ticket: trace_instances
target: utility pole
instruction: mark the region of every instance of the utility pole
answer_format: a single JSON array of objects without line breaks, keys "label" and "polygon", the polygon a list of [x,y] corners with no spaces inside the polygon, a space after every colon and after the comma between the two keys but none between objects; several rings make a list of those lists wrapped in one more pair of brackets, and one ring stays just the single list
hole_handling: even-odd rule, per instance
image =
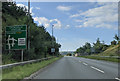
[{"label": "utility pole", "polygon": [[[30,50],[30,37],[29,39],[30,35],[30,25],[29,27],[30,21],[29,23],[30,17],[30,0],[28,0],[28,19],[27,32],[27,42],[28,40],[27,47],[29,52]],[[24,51],[25,50],[21,50],[21,60],[23,63],[24,59],[24,53],[23,55]]]},{"label": "utility pole", "polygon": [[51,51],[53,54],[54,57],[54,48],[55,50],[54,45],[53,33],[53,29],[54,25],[52,25],[52,46]]},{"label": "utility pole", "polygon": [[28,0],[28,50],[30,50],[30,24],[29,26],[30,22],[29,19],[30,21],[30,0]]},{"label": "utility pole", "polygon": [[53,29],[54,25],[52,25],[52,38],[53,36]]}]

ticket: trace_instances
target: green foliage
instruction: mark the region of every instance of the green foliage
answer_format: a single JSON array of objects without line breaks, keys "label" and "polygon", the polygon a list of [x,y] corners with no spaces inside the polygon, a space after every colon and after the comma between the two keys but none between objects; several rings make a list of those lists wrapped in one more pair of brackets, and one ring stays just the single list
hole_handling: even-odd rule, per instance
[{"label": "green foliage", "polygon": [[6,69],[3,70],[2,77],[3,81],[5,80],[3,79],[11,79],[11,80],[12,81],[12,79],[16,79],[16,80],[17,81],[19,81],[17,79],[20,79],[20,80],[26,78],[24,77],[28,77],[35,72],[41,69],[42,68],[43,68],[48,65],[54,62],[55,61],[60,59],[62,57],[56,57],[58,58],[54,58],[40,62],[30,64],[26,64],[22,66],[18,66]]},{"label": "green foliage", "polygon": [[101,60],[109,61],[113,62],[117,62],[118,64],[119,60],[118,58],[109,57],[105,57],[93,56],[80,56],[80,57],[92,59]]},{"label": "green foliage", "polygon": [[101,40],[100,42],[99,38],[95,41],[97,42],[92,44],[94,45],[92,47],[91,44],[87,42],[87,44],[86,42],[84,46],[77,49],[76,52],[76,53],[80,53],[82,55],[89,55],[94,52],[91,52],[94,50],[95,55],[96,54],[100,53],[104,51],[108,48],[108,45],[105,44],[103,40],[103,43],[101,43]]},{"label": "green foliage", "polygon": [[[2,36],[3,34],[2,38],[3,42],[2,41],[3,47],[3,54],[6,58],[9,52],[7,51],[9,50],[5,50],[5,43],[6,45],[5,38],[5,30],[6,26],[22,25],[28,25],[29,23],[30,31],[30,35],[29,37],[31,44],[30,48],[31,47],[30,51],[26,50],[24,50],[24,60],[38,59],[41,58],[48,56],[47,54],[52,55],[51,51],[52,43],[52,36],[50,36],[50,35],[46,30],[44,26],[37,26],[36,23],[35,24],[32,17],[30,14],[30,18],[27,13],[27,9],[23,7],[18,7],[15,2],[4,2],[2,6],[2,13],[3,11],[2,18],[2,23],[3,27],[1,28],[3,29]],[[5,60],[7,61],[9,61],[7,60],[12,59],[16,61],[20,61],[21,53],[20,49],[19,51],[12,51],[12,57],[8,57],[10,58]],[[59,53],[59,49],[61,46],[60,44],[56,43],[56,41],[55,37],[53,37],[54,41],[54,47],[56,50],[55,54],[53,55],[57,56]],[[29,17],[29,21],[28,23],[28,19]]]},{"label": "green foliage", "polygon": [[112,42],[111,40],[111,45],[116,45],[117,43],[114,39]]},{"label": "green foliage", "polygon": [[97,55],[102,56],[118,56],[118,45],[112,45],[109,47],[103,52]]},{"label": "green foliage", "polygon": [[[5,55],[3,53],[2,58],[5,58],[2,61],[3,64],[8,64],[11,63],[11,62],[14,63],[14,62],[17,62],[12,58],[13,54],[9,53]],[[12,59],[11,58],[12,58]],[[7,60],[7,61],[6,61]]]},{"label": "green foliage", "polygon": [[118,41],[119,39],[118,35],[116,34],[115,33],[114,39]]},{"label": "green foliage", "polygon": [[79,53],[85,55],[83,54],[88,54],[86,55],[91,54],[91,44],[87,42],[84,46],[77,49],[76,53]]}]

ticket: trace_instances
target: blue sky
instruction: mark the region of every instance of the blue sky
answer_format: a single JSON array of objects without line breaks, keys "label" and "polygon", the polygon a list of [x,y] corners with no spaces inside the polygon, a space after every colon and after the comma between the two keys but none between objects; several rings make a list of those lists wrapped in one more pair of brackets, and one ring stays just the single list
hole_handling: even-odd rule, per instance
[{"label": "blue sky", "polygon": [[[85,44],[85,42],[90,42],[91,44],[96,41],[97,38],[99,37],[102,42],[104,40],[106,44],[110,44],[110,43],[113,39],[114,35],[118,33],[117,31],[118,25],[117,26],[118,18],[117,3],[111,3],[105,2],[107,3],[93,2],[31,2],[31,13],[35,23],[36,23],[39,25],[44,25],[49,33],[51,34],[51,27],[53,23],[54,25],[54,35],[57,39],[57,42],[61,44],[62,46],[60,49],[60,51],[74,51],[81,46]],[[27,9],[27,3],[25,2],[18,2],[17,5],[23,7],[21,6],[26,6]]]}]

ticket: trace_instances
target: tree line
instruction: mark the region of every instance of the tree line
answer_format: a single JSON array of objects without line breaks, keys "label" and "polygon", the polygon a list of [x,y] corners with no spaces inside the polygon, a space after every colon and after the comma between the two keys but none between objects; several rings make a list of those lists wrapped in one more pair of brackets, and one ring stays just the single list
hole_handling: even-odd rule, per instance
[{"label": "tree line", "polygon": [[[30,30],[30,36],[27,38],[29,38],[31,43],[30,44],[30,50],[24,50],[24,60],[40,59],[41,58],[49,56],[53,56],[53,54],[51,52],[51,48],[55,47],[55,51],[54,56],[60,55],[59,54],[59,48],[62,46],[56,42],[56,38],[51,36],[46,30],[44,26],[37,26],[37,25],[34,21],[31,15],[29,17],[27,9],[24,7],[20,7],[16,6],[16,3],[14,2],[6,2],[2,3],[2,47],[3,63],[8,63],[13,62],[20,61],[21,55],[21,50],[11,50],[9,54],[9,51],[5,49],[6,42],[5,31],[6,26],[23,25],[28,25],[29,22]],[[52,44],[52,38],[53,39],[54,47]]]},{"label": "tree line", "polygon": [[80,53],[81,55],[85,55],[98,54],[106,50],[108,47],[116,45],[120,42],[119,40],[120,40],[117,34],[115,34],[114,39],[115,40],[111,41],[111,45],[108,45],[104,43],[106,42],[102,41],[102,43],[98,37],[95,43],[94,42],[92,46],[90,43],[86,42],[85,45],[84,45],[76,50],[75,53]]}]

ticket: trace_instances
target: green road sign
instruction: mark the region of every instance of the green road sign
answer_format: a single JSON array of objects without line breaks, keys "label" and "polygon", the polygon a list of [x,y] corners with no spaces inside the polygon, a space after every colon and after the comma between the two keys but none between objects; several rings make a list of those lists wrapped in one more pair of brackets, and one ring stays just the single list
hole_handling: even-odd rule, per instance
[{"label": "green road sign", "polygon": [[15,50],[26,49],[27,47],[26,43],[27,45],[27,27],[25,26],[7,26],[6,29],[6,49],[11,50]]}]

